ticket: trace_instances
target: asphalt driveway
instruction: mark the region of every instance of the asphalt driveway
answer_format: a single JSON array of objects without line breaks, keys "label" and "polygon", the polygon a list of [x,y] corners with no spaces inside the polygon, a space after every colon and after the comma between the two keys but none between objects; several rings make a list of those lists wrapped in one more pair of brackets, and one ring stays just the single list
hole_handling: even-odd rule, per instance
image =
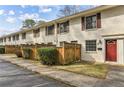
[{"label": "asphalt driveway", "polygon": [[0,59],[0,87],[65,87],[69,86],[65,84],[55,80],[42,76],[41,75],[34,72],[32,72],[30,71],[15,65],[11,64],[11,63],[4,60]]}]

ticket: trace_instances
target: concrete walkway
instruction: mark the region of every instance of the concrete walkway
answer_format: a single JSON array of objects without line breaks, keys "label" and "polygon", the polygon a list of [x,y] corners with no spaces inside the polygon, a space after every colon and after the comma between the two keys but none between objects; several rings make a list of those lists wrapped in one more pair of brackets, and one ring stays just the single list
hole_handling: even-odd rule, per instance
[{"label": "concrete walkway", "polygon": [[101,80],[97,82],[97,86],[106,87],[124,87],[124,67],[114,66],[109,66],[109,71],[107,76],[105,80]]},{"label": "concrete walkway", "polygon": [[35,65],[33,62],[35,61],[29,60],[25,60],[21,58],[18,58],[14,55],[0,55],[0,59],[1,58],[4,60],[6,60],[12,63],[28,69],[33,71],[36,72],[40,73],[42,75],[55,79],[70,85],[72,86],[85,87],[101,87],[99,86],[106,87],[114,87],[119,86],[120,88],[120,86],[124,87],[124,68],[121,68],[119,66],[117,70],[117,67],[110,66],[110,70],[108,74],[106,79],[100,79],[87,76],[83,75],[80,75],[75,73],[59,70],[52,68],[48,66],[41,65],[41,64],[36,62]]},{"label": "concrete walkway", "polygon": [[7,61],[1,60],[0,58],[0,87],[69,87],[69,85],[63,83],[58,81],[44,76],[39,74],[23,68],[13,64]]}]

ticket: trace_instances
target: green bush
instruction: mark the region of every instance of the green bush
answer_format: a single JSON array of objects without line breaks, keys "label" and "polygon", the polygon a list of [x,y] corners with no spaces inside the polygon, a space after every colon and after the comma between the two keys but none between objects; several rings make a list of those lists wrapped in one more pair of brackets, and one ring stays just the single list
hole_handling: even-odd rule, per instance
[{"label": "green bush", "polygon": [[58,64],[58,53],[56,48],[40,48],[39,50],[38,48],[38,53],[41,61],[42,61],[43,64],[48,65],[53,65]]},{"label": "green bush", "polygon": [[22,57],[22,52],[18,50],[15,52],[15,53],[17,57]]},{"label": "green bush", "polygon": [[5,54],[5,48],[1,47],[0,48],[0,54]]},{"label": "green bush", "polygon": [[27,48],[23,49],[23,51],[25,60],[26,59],[30,59],[31,57],[32,50],[30,48]]}]

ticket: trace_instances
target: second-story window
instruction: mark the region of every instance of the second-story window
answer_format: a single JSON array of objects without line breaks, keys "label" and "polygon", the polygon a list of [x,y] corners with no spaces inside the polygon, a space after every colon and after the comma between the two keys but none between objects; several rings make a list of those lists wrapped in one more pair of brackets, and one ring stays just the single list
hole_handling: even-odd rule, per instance
[{"label": "second-story window", "polygon": [[67,22],[60,23],[59,26],[59,33],[69,32],[69,21],[65,21]]},{"label": "second-story window", "polygon": [[0,43],[3,43],[3,39],[0,39]]},{"label": "second-story window", "polygon": [[[101,28],[101,13],[97,13],[97,14],[85,17],[86,16],[82,17],[81,23],[82,21],[82,30],[88,29]],[[93,30],[88,30],[91,31]]]},{"label": "second-story window", "polygon": [[13,36],[13,41],[15,41],[15,36]]},{"label": "second-story window", "polygon": [[6,38],[4,38],[4,42],[6,42]]},{"label": "second-story window", "polygon": [[19,40],[19,34],[16,35],[16,40]]},{"label": "second-story window", "polygon": [[22,33],[22,39],[26,39],[26,33]]},{"label": "second-story window", "polygon": [[10,40],[8,41],[11,41],[11,37],[7,38]]},{"label": "second-story window", "polygon": [[97,20],[96,15],[92,15],[94,16],[90,16],[86,17],[86,29],[91,29],[96,28],[96,24]]},{"label": "second-story window", "polygon": [[40,37],[40,29],[35,29],[37,30],[33,30],[34,37]]},{"label": "second-story window", "polygon": [[54,25],[50,25],[52,26],[47,26],[46,29],[46,35],[53,35],[54,33],[54,27],[55,29]]}]

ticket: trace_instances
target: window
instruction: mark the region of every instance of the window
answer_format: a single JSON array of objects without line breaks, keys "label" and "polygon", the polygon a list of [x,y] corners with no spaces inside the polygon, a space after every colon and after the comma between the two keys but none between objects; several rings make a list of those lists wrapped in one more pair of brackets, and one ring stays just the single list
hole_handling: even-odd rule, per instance
[{"label": "window", "polygon": [[16,35],[16,40],[19,40],[19,35],[20,34]]},{"label": "window", "polygon": [[6,42],[6,38],[4,38],[4,42]]},{"label": "window", "polygon": [[54,33],[54,27],[55,29],[54,25],[53,25],[46,27],[46,35],[53,35]]},{"label": "window", "polygon": [[59,31],[60,33],[69,32],[69,21],[65,21],[67,22],[60,23],[59,26]]},{"label": "window", "polygon": [[40,35],[40,29],[35,29],[37,30],[33,30],[34,37],[39,37]]},{"label": "window", "polygon": [[15,36],[13,36],[13,41],[15,41]]},{"label": "window", "polygon": [[10,40],[8,41],[11,41],[11,37],[7,38]]},{"label": "window", "polygon": [[[82,26],[81,27],[83,32],[86,28],[87,29],[100,28],[101,28],[101,13],[96,13],[95,15],[87,16],[88,17],[83,16],[81,19],[81,24]],[[88,30],[91,31],[93,30]]]},{"label": "window", "polygon": [[96,25],[97,19],[96,15],[92,15],[94,16],[90,16],[86,17],[86,29],[91,29],[96,28],[97,23]]},{"label": "window", "polygon": [[86,40],[86,51],[96,51],[96,40]]},{"label": "window", "polygon": [[22,39],[26,39],[26,33],[22,33]]},{"label": "window", "polygon": [[0,43],[4,42],[3,41],[3,39],[0,39]]}]

